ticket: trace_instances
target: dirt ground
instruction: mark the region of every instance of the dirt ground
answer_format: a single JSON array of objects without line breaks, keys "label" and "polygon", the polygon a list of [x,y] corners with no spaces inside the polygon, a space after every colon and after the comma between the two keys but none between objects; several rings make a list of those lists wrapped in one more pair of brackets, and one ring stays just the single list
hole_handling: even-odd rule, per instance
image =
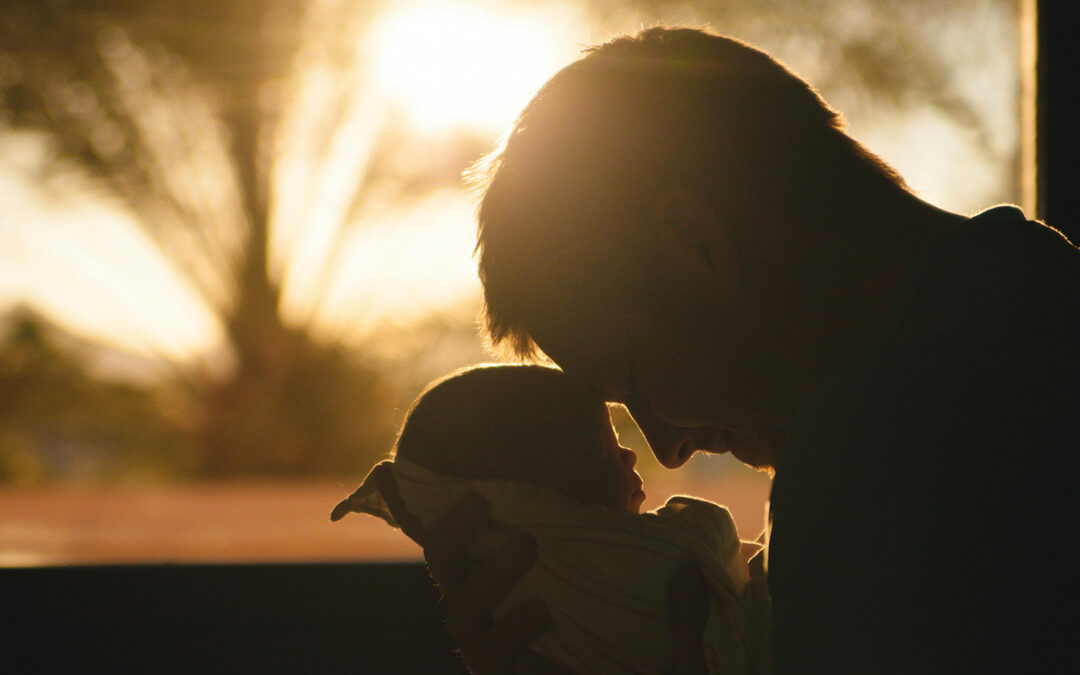
[{"label": "dirt ground", "polygon": [[[0,567],[85,564],[278,562],[299,561],[397,561],[422,559],[420,548],[377,518],[353,515],[337,523],[329,522],[330,509],[356,486],[331,481],[211,482],[186,485],[104,486],[59,485],[29,488],[0,487]],[[653,481],[646,483],[646,509],[656,508],[672,493],[696,494],[730,506],[744,538],[754,538],[762,527],[769,482],[762,479],[742,479],[720,486],[689,481],[671,473],[671,482]]]}]

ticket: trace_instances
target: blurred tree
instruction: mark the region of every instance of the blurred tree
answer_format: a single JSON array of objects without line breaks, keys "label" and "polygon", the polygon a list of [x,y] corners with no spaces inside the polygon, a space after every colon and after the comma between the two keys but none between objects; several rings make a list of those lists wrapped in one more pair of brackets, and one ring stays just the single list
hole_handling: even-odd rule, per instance
[{"label": "blurred tree", "polygon": [[140,476],[170,476],[186,471],[182,463],[192,457],[186,433],[179,433],[192,422],[179,410],[160,405],[142,388],[129,383],[103,381],[87,370],[95,345],[78,341],[29,309],[19,307],[6,318],[5,339],[0,345],[0,482],[32,483],[44,478]]},{"label": "blurred tree", "polygon": [[[202,474],[343,472],[361,470],[386,449],[391,438],[387,392],[376,371],[343,347],[317,340],[304,322],[285,323],[280,310],[281,278],[271,274],[270,249],[275,200],[273,156],[289,77],[312,28],[324,28],[345,15],[344,36],[364,13],[325,11],[320,25],[307,21],[311,8],[334,11],[342,6],[290,0],[105,0],[53,1],[5,0],[0,16],[0,123],[10,128],[39,130],[49,137],[57,171],[66,166],[80,170],[104,196],[121,202],[219,316],[227,336],[228,372],[223,376],[171,363],[169,380],[142,393],[124,389],[130,408],[102,404],[116,391],[83,375],[50,347],[38,356],[66,366],[41,381],[67,394],[54,402],[68,410],[99,411],[101,425],[127,426],[141,419],[162,388],[183,398],[194,428],[176,429],[195,455],[187,465]],[[309,138],[325,154],[344,121],[332,117],[342,98],[325,100],[329,123]],[[350,186],[349,204],[360,199],[365,187],[363,179]],[[29,322],[8,349],[25,350]],[[117,443],[150,441],[117,436]],[[323,43],[318,48],[332,50],[341,44]],[[26,407],[30,419],[43,414]]]},{"label": "blurred tree", "polygon": [[[935,0],[753,0],[719,0],[704,10],[682,0],[640,0],[641,23],[688,22],[747,40],[782,60],[815,86],[853,124],[853,134],[889,160],[924,196],[946,208],[970,213],[1003,201],[1020,202],[1019,109],[1021,55],[1019,34],[1020,0],[955,0],[944,4]],[[627,11],[623,0],[593,0],[600,26]],[[890,158],[890,153],[914,144],[924,153]],[[928,122],[939,125],[938,133],[923,131],[923,141],[911,131]],[[919,173],[933,178],[937,184],[916,185]],[[963,154],[949,156],[949,147],[961,146]],[[936,136],[941,143],[926,142]]]},{"label": "blurred tree", "polygon": [[[123,428],[157,416],[179,434],[173,451],[193,455],[172,465],[211,474],[361,471],[383,453],[391,441],[393,405],[402,403],[377,369],[319,322],[323,302],[340,264],[341,245],[372,204],[407,200],[457,182],[462,166],[485,151],[491,140],[457,132],[443,139],[419,138],[376,101],[361,37],[388,0],[5,0],[0,8],[0,129],[30,129],[47,136],[52,148],[48,171],[86,176],[95,191],[126,208],[219,317],[227,340],[225,373],[167,362],[164,380],[142,389],[143,403],[111,406],[101,422]],[[1015,14],[1017,0],[963,0],[945,5],[929,0],[811,2],[807,0],[725,0],[707,5],[671,0],[584,0],[591,27],[618,32],[661,21],[704,25],[751,40],[790,62],[854,120],[869,109],[886,116],[897,111],[926,109],[966,134],[978,163],[1013,167],[1003,185],[1015,187],[1015,145],[1001,141],[1001,119],[1012,120],[1011,103],[991,104],[991,116],[977,109],[976,97],[988,90],[971,71],[980,67],[979,26],[1005,26],[999,16]],[[471,325],[443,323],[407,340],[422,357],[401,356],[409,395],[454,360],[427,356],[474,339]],[[76,392],[63,403],[73,410],[102,410],[91,376],[52,348],[40,353],[68,364],[50,381],[70,377]],[[318,251],[301,250],[299,230],[320,232]],[[1008,37],[993,31],[992,49],[1002,53]],[[1016,199],[1016,191],[1007,187],[991,201]]]}]

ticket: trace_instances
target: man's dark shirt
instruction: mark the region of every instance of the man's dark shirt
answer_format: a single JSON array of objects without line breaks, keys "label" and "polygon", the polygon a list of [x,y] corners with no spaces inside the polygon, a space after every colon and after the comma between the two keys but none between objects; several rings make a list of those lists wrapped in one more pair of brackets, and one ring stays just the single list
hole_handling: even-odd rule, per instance
[{"label": "man's dark shirt", "polygon": [[854,672],[981,672],[1020,668],[1022,672],[1047,672],[1080,664],[1075,550],[1080,492],[1072,461],[1080,443],[1080,252],[1052,229],[1028,220],[1014,207],[996,207],[954,228],[928,248],[898,284],[886,313],[864,345],[805,406],[781,454],[771,498],[771,535],[768,556],[777,673]]}]

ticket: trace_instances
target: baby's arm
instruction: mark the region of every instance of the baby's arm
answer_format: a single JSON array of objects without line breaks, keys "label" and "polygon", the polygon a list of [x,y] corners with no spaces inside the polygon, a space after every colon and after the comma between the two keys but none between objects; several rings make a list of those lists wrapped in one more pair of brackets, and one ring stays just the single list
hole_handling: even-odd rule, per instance
[{"label": "baby's arm", "polygon": [[741,542],[733,517],[726,507],[704,500],[681,496],[671,497],[664,506],[657,510],[653,517],[666,524],[693,535],[703,541],[718,557],[733,584],[738,595],[750,578],[747,562],[761,547],[751,542]]},{"label": "baby's arm", "polygon": [[704,541],[709,548],[715,552],[741,600],[741,607],[730,606],[726,608],[742,617],[730,616],[727,628],[734,631],[737,624],[745,625],[747,641],[743,643],[756,672],[762,675],[771,674],[771,618],[769,593],[760,555],[764,547],[764,541],[740,541],[735,523],[728,509],[712,502],[686,497],[673,497],[666,505],[650,516],[668,525],[682,530]]}]

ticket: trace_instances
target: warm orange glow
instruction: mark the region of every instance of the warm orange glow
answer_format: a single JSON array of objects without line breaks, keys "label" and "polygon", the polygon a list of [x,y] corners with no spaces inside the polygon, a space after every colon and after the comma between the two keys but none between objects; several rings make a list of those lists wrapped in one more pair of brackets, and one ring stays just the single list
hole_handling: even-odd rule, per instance
[{"label": "warm orange glow", "polygon": [[536,90],[556,70],[570,61],[575,55],[574,33],[583,29],[581,22],[573,22],[575,11],[557,6],[542,9],[517,9],[509,3],[501,7],[476,3],[434,3],[406,5],[391,10],[374,28],[374,73],[378,84],[418,130],[430,133],[454,127],[468,127],[489,131],[508,124]]},{"label": "warm orange glow", "polygon": [[[467,314],[476,314],[480,290],[471,254],[475,236],[472,199],[459,182],[404,199],[395,195],[395,179],[370,188],[363,210],[350,213],[354,189],[364,179],[381,135],[396,125],[413,138],[410,147],[398,148],[392,161],[403,182],[438,163],[447,139],[462,131],[484,138],[486,150],[546,78],[576,57],[585,22],[569,4],[519,10],[509,3],[465,3],[448,6],[433,2],[392,4],[360,40],[354,63],[343,72],[330,54],[316,54],[299,70],[275,165],[274,243],[271,257],[283,283],[282,313],[294,325],[314,320],[316,327],[356,339],[369,335],[388,320],[400,325],[471,302]],[[330,143],[318,137],[331,99],[345,102]]]},{"label": "warm orange glow", "polygon": [[312,480],[203,482],[195,484],[102,486],[60,484],[0,491],[0,511],[17,516],[0,521],[0,568],[81,564],[119,564],[136,562],[187,563],[262,561],[387,561],[420,560],[420,547],[376,518],[353,518],[341,523],[330,523],[329,509],[349,491],[336,481]]},{"label": "warm orange glow", "polygon": [[406,325],[444,308],[479,299],[480,287],[472,254],[475,241],[475,230],[472,224],[473,202],[464,191],[447,189],[415,202],[372,214],[370,223],[346,242],[339,257],[339,266],[334,275],[336,280],[322,304],[329,322],[352,327],[356,338],[391,318]]},{"label": "warm orange glow", "polygon": [[[439,162],[439,144],[461,131],[488,140],[488,148],[534,91],[556,70],[574,59],[583,45],[603,41],[607,35],[638,29],[650,18],[630,13],[600,20],[572,2],[522,5],[498,0],[392,2],[359,34],[337,35],[347,47],[317,43],[303,49],[275,140],[270,195],[272,276],[282,283],[281,312],[290,323],[332,327],[334,333],[362,334],[383,319],[404,320],[479,297],[468,245],[473,226],[464,188],[445,183],[436,194],[394,193],[395,185],[382,185],[388,195],[354,213],[353,195],[388,128],[404,126],[417,140],[417,158],[397,156],[402,182],[427,162]],[[33,180],[45,150],[4,131],[5,155],[0,162],[0,310],[25,301],[65,325],[132,352],[152,352],[184,361],[222,345],[224,337],[215,313],[123,210],[92,192],[69,194],[59,201]],[[981,49],[983,31],[971,32],[961,22],[941,21],[949,36],[930,51],[954,70],[956,97],[981,115],[989,143],[980,144],[968,122],[925,99],[896,105],[858,99],[858,92],[823,90],[848,116],[854,135],[895,165],[914,188],[930,201],[964,213],[1011,198],[1001,188],[1017,144],[1014,53],[1007,48]],[[209,133],[199,146],[210,149],[187,157],[175,150],[166,109],[155,106],[143,121],[177,171],[169,177],[180,196],[206,199],[223,224],[238,218],[224,142]],[[819,50],[809,36],[790,41],[752,31],[746,35],[814,79],[828,80]],[[1009,44],[1012,15],[994,4],[979,16],[998,44]],[[124,63],[139,56],[128,42],[115,40],[106,53],[124,83]],[[184,115],[198,114],[200,128],[211,129],[209,107],[185,105]],[[988,57],[955,58],[968,51]],[[153,97],[128,104],[159,104]],[[721,27],[739,33],[739,22]],[[838,26],[838,35],[858,28]]]},{"label": "warm orange glow", "polygon": [[[0,224],[0,312],[23,301],[56,321],[89,338],[112,344],[134,354],[184,360],[208,350],[223,340],[222,328],[214,315],[146,234],[116,205],[80,193],[77,181],[66,187],[36,185],[25,178],[26,167],[0,163],[0,203],[4,204]],[[4,137],[5,147],[24,150],[24,160],[32,165],[43,157],[33,137],[11,134]]]},{"label": "warm orange glow", "polygon": [[[267,199],[270,278],[281,286],[279,313],[284,322],[344,343],[385,366],[379,376],[413,378],[430,368],[434,376],[460,365],[482,349],[472,332],[459,331],[459,341],[421,354],[424,320],[449,318],[465,326],[479,311],[481,292],[474,259],[474,200],[458,179],[464,164],[483,155],[545,80],[577,57],[582,47],[655,23],[704,25],[753,41],[822,88],[823,96],[847,115],[853,135],[894,165],[924,198],[952,211],[967,212],[1019,197],[1013,162],[1022,148],[1025,207],[1034,201],[1033,93],[1018,101],[1017,55],[1033,70],[1033,24],[1018,31],[1030,40],[1015,50],[1015,2],[941,3],[936,12],[919,12],[902,3],[630,3],[585,3],[578,0],[390,0],[380,3],[311,2],[314,27],[289,25],[304,37],[294,58],[257,99],[277,113],[265,129],[266,173],[256,191]],[[26,304],[51,321],[121,352],[120,367],[129,367],[126,353],[152,357],[169,367],[229,365],[224,321],[237,260],[242,259],[247,220],[232,147],[214,89],[194,86],[201,72],[176,67],[185,57],[166,54],[170,69],[157,73],[154,53],[168,48],[135,43],[117,28],[102,30],[96,42],[112,80],[98,94],[112,97],[143,137],[168,197],[182,205],[191,240],[207,232],[214,245],[201,271],[219,271],[202,289],[168,243],[153,236],[154,210],[136,216],[110,188],[51,151],[43,133],[8,128],[5,109],[0,114],[0,315]],[[418,547],[374,518],[329,524],[329,508],[348,490],[336,481],[305,482],[74,490],[62,485],[0,490],[0,530],[0,567],[147,560],[419,559]],[[731,456],[699,456],[678,473],[661,469],[639,434],[622,440],[637,451],[651,509],[673,492],[699,495],[731,506],[744,537],[755,537],[762,524],[769,477],[737,466]],[[879,56],[890,77],[869,77],[852,63],[875,37],[893,31],[902,40]],[[99,126],[92,141],[118,152],[125,142],[119,127]],[[1034,0],[1020,0],[1023,21],[1034,21]],[[933,72],[905,70],[907,52]],[[164,26],[173,19],[158,16],[147,23]],[[229,62],[226,73],[245,69]]]},{"label": "warm orange glow", "polygon": [[[282,283],[281,311],[288,322],[331,328],[334,334],[365,335],[389,318],[401,324],[480,297],[472,252],[473,224],[471,199],[461,184],[445,186],[432,195],[382,199],[360,213],[351,212],[353,196],[389,123],[407,121],[412,133],[436,139],[465,130],[487,138],[488,147],[545,78],[576,56],[586,23],[570,4],[518,10],[512,4],[474,3],[450,7],[434,3],[392,3],[356,44],[352,63],[338,63],[329,51],[314,50],[299,62],[275,145],[271,200],[272,241],[270,255],[273,276]],[[216,313],[118,203],[100,199],[100,192],[71,190],[60,201],[31,178],[48,155],[37,138],[6,133],[7,163],[0,163],[0,193],[6,206],[0,222],[0,310],[24,301],[66,327],[126,351],[186,362],[225,343]],[[183,196],[236,190],[226,167],[186,166],[169,177]],[[327,128],[328,101],[342,101],[344,113]],[[211,152],[199,154],[200,162],[225,156],[213,137],[207,139]],[[212,206],[224,222],[236,217],[224,202],[220,197]],[[175,137],[155,128],[152,134],[168,152]],[[416,166],[440,159],[419,153]],[[186,157],[174,151],[171,166]],[[198,190],[188,184],[206,176]]]}]

